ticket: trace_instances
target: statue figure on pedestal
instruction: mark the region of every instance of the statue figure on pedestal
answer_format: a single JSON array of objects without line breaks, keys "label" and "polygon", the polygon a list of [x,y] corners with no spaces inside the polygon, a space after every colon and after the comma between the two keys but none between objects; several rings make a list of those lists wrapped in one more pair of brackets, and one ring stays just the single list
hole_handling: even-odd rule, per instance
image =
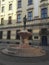
[{"label": "statue figure on pedestal", "polygon": [[27,22],[26,14],[23,19],[24,25],[24,31],[26,27],[26,20]]}]

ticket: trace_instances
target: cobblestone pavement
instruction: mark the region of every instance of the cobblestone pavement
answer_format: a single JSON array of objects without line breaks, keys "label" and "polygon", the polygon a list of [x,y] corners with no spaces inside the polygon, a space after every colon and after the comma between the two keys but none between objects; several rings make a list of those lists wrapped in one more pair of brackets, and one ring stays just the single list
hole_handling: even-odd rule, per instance
[{"label": "cobblestone pavement", "polygon": [[47,54],[45,56],[39,57],[33,58],[35,57],[31,58],[27,58],[17,57],[8,56],[1,53],[1,49],[7,47],[7,44],[0,44],[0,65],[49,65],[49,47],[47,46],[48,47],[44,46],[46,47],[41,47],[46,50]]}]

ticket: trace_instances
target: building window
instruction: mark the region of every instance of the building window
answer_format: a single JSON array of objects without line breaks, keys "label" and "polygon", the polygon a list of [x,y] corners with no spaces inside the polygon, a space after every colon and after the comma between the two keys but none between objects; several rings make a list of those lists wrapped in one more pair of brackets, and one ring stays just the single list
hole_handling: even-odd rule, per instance
[{"label": "building window", "polygon": [[4,18],[1,18],[1,25],[5,24],[4,23]]},{"label": "building window", "polygon": [[32,20],[33,19],[32,12],[31,10],[29,13],[28,11],[28,20]]},{"label": "building window", "polygon": [[46,1],[48,0],[41,0],[41,2]]},{"label": "building window", "polygon": [[9,4],[9,10],[12,10],[12,4]]},{"label": "building window", "polygon": [[42,30],[41,28],[40,35],[47,35],[48,33],[47,29],[46,28],[43,28]]},{"label": "building window", "polygon": [[47,8],[43,8],[42,10],[41,8],[41,18],[46,18],[47,16]]},{"label": "building window", "polygon": [[0,33],[0,39],[2,39],[3,32],[1,30]]},{"label": "building window", "polygon": [[8,24],[11,24],[12,20],[12,17],[10,16],[9,15]]},{"label": "building window", "polygon": [[21,5],[21,0],[18,0],[18,8],[22,8],[21,7],[22,3]]},{"label": "building window", "polygon": [[10,39],[11,31],[8,31],[7,34],[7,39]]},{"label": "building window", "polygon": [[1,0],[4,1],[6,0]]},{"label": "building window", "polygon": [[18,14],[17,17],[17,22],[21,22],[21,14]]},{"label": "building window", "polygon": [[2,12],[4,12],[4,6],[2,6]]},{"label": "building window", "polygon": [[21,30],[17,30],[16,33],[16,39],[20,40],[20,35],[17,33]]},{"label": "building window", "polygon": [[32,5],[32,1],[34,0],[28,0],[28,5]]},{"label": "building window", "polygon": [[38,39],[38,36],[34,36],[34,39]]}]

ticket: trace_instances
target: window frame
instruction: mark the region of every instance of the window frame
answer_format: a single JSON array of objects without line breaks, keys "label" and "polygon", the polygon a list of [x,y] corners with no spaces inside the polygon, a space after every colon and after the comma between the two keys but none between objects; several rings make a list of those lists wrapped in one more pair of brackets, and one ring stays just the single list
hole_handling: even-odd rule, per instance
[{"label": "window frame", "polygon": [[28,21],[31,21],[33,18],[33,12],[32,11],[28,11]]},{"label": "window frame", "polygon": [[10,3],[9,6],[9,10],[12,10],[12,3]]},{"label": "window frame", "polygon": [[21,8],[22,6],[22,1],[20,0],[18,0],[17,7],[17,8]]},{"label": "window frame", "polygon": [[34,37],[33,35],[33,40],[39,40],[41,38],[37,35],[35,35]]},{"label": "window frame", "polygon": [[12,16],[9,16],[8,19],[8,24],[11,24],[12,22]]},{"label": "window frame", "polygon": [[32,5],[33,4],[33,0],[28,0],[28,5]]},{"label": "window frame", "polygon": [[[42,8],[41,11],[41,18],[47,18],[48,16],[47,11],[49,10],[46,8]],[[45,9],[45,13],[44,11]]]},{"label": "window frame", "polygon": [[4,2],[6,0],[1,0]]},{"label": "window frame", "polygon": [[11,31],[7,31],[7,39],[9,39],[10,41],[11,37]]},{"label": "window frame", "polygon": [[1,25],[5,24],[4,23],[4,18],[1,18]]},{"label": "window frame", "polygon": [[4,38],[3,37],[3,31],[0,31],[0,39]]},{"label": "window frame", "polygon": [[17,33],[21,30],[16,30],[16,39],[19,40],[20,40],[20,35]]},{"label": "window frame", "polygon": [[17,14],[17,23],[20,23],[21,21],[21,14]]},{"label": "window frame", "polygon": [[5,9],[4,10],[5,6],[2,6],[1,12],[3,13]]}]

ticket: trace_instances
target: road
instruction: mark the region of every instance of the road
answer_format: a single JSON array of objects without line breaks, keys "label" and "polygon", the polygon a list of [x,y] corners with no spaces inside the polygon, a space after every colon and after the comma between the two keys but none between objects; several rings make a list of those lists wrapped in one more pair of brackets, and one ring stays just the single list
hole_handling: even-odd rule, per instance
[{"label": "road", "polygon": [[[46,50],[47,54],[46,55],[42,57],[30,58],[26,58],[18,57],[14,57],[2,54],[1,51],[1,50],[0,51],[0,65],[49,65],[49,47],[42,47]],[[0,44],[0,48],[1,49],[1,48],[3,48],[7,47],[7,44]]]}]

